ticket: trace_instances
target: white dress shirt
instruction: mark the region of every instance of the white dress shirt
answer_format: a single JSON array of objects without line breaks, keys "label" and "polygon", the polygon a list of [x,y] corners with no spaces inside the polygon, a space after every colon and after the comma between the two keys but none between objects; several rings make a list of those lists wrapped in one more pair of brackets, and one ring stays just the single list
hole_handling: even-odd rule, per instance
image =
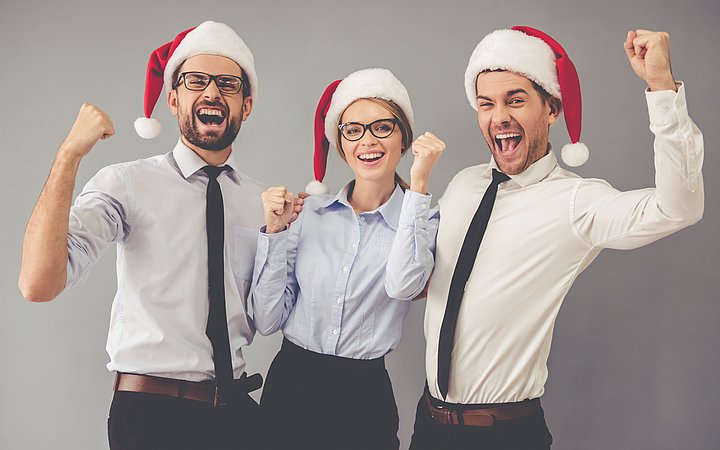
[{"label": "white dress shirt", "polygon": [[[687,115],[684,88],[681,84],[678,91],[646,92],[651,130],[655,136],[656,188],[619,192],[603,180],[582,178],[558,166],[552,152],[500,186],[490,220],[463,298],[456,330],[447,402],[464,404],[514,402],[542,396],[548,375],[547,363],[555,320],[562,301],[576,278],[604,248],[631,249],[648,244],[696,222],[702,217],[704,201],[702,176],[703,136]],[[468,168],[455,175],[439,202],[441,219],[437,238],[436,263],[429,287],[425,321],[427,379],[432,396],[441,398],[437,383],[438,340],[453,271],[470,221],[491,179],[491,169],[497,165],[493,162]]]},{"label": "white dress shirt", "polygon": [[[77,285],[85,279],[102,252],[113,242],[117,243],[117,267],[118,287],[112,306],[107,348],[110,357],[109,370],[144,374],[196,381],[215,378],[211,342],[205,333],[209,308],[206,221],[206,191],[208,176],[200,169],[207,164],[180,140],[173,151],[167,154],[102,168],[87,184],[71,209],[68,242],[69,253],[67,286]],[[251,342],[255,332],[246,304],[252,278],[258,228],[263,224],[261,197],[264,187],[256,181],[237,171],[238,165],[232,153],[225,164],[233,169],[222,172],[218,178],[224,201],[225,235],[225,292],[229,335],[235,378],[243,373],[245,365],[241,348]]]}]

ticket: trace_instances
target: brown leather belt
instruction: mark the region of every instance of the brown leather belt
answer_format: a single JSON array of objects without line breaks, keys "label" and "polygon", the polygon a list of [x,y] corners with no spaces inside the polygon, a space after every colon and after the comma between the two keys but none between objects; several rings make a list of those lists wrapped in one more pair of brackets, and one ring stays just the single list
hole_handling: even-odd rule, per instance
[{"label": "brown leather belt", "polygon": [[116,373],[116,377],[113,391],[139,392],[192,400],[215,405],[217,401],[215,382],[195,382],[137,374],[125,373]]},{"label": "brown leather belt", "polygon": [[517,419],[529,416],[540,410],[540,399],[538,398],[514,404],[504,405],[495,407],[472,409],[457,409],[433,404],[433,400],[426,390],[425,395],[427,404],[433,419],[442,424],[449,425],[461,425],[481,427],[491,427],[498,421]]}]

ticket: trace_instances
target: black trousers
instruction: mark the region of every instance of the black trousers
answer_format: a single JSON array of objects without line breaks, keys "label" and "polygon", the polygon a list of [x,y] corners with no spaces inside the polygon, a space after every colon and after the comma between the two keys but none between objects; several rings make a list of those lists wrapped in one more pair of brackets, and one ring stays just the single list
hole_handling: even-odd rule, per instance
[{"label": "black trousers", "polygon": [[111,450],[194,450],[255,449],[261,448],[256,442],[259,423],[259,405],[248,395],[239,397],[233,405],[217,407],[201,402],[152,394],[129,392],[115,392],[111,406],[108,421],[108,437]]},{"label": "black trousers", "polygon": [[395,450],[399,449],[398,430],[398,413],[389,377],[384,365],[384,359],[360,360],[320,354],[305,350],[284,339],[281,349],[270,366],[260,404],[261,413],[266,426],[267,449],[360,450]]},{"label": "black trousers", "polygon": [[552,443],[552,437],[546,425],[542,409],[530,416],[518,419],[501,421],[496,422],[493,427],[479,427],[441,424],[432,418],[425,397],[421,396],[417,409],[413,435],[409,450],[549,450]]}]

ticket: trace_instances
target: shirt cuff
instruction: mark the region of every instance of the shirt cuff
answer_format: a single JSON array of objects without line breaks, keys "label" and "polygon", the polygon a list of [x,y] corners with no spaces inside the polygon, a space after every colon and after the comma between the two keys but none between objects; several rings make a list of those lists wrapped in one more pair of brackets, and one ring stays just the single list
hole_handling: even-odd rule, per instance
[{"label": "shirt cuff", "polygon": [[265,233],[265,227],[262,227],[258,237],[258,247],[257,252],[258,256],[261,256],[261,260],[271,263],[281,263],[287,260],[288,229],[277,233],[269,234]]},{"label": "shirt cuff", "polygon": [[687,116],[687,111],[684,82],[677,82],[678,89],[677,93],[671,90],[653,91],[646,89],[645,93],[648,106],[650,125],[666,125],[678,121],[678,117]]},{"label": "shirt cuff", "polygon": [[399,226],[407,226],[426,227],[429,218],[430,204],[432,198],[432,194],[422,194],[408,190],[405,191],[403,203],[399,221]]}]

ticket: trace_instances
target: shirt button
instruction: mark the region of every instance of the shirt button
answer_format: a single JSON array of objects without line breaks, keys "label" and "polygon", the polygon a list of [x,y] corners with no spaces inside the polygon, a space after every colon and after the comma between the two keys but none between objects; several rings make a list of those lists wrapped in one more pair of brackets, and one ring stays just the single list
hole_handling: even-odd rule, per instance
[{"label": "shirt button", "polygon": [[333,329],[332,331],[333,335],[336,335],[340,332],[336,329]]},{"label": "shirt button", "polygon": [[420,206],[421,209],[425,209],[427,208],[427,204],[425,203],[421,203]]},{"label": "shirt button", "polygon": [[347,266],[346,266],[342,268],[342,271],[346,273],[349,271],[347,270],[349,270]]},{"label": "shirt button", "polygon": [[342,303],[342,299],[338,297],[337,296],[335,300],[338,305]]},{"label": "shirt button", "polygon": [[359,246],[355,243],[352,244],[352,249],[356,250],[358,247]]},{"label": "shirt button", "polygon": [[365,216],[361,216],[360,219],[362,221],[366,221],[366,217]]},{"label": "shirt button", "polygon": [[419,224],[423,224],[425,223],[425,219],[423,218],[418,218],[417,221]]},{"label": "shirt button", "polygon": [[669,110],[669,106],[667,105],[662,105],[661,108],[661,110],[667,112]]}]

